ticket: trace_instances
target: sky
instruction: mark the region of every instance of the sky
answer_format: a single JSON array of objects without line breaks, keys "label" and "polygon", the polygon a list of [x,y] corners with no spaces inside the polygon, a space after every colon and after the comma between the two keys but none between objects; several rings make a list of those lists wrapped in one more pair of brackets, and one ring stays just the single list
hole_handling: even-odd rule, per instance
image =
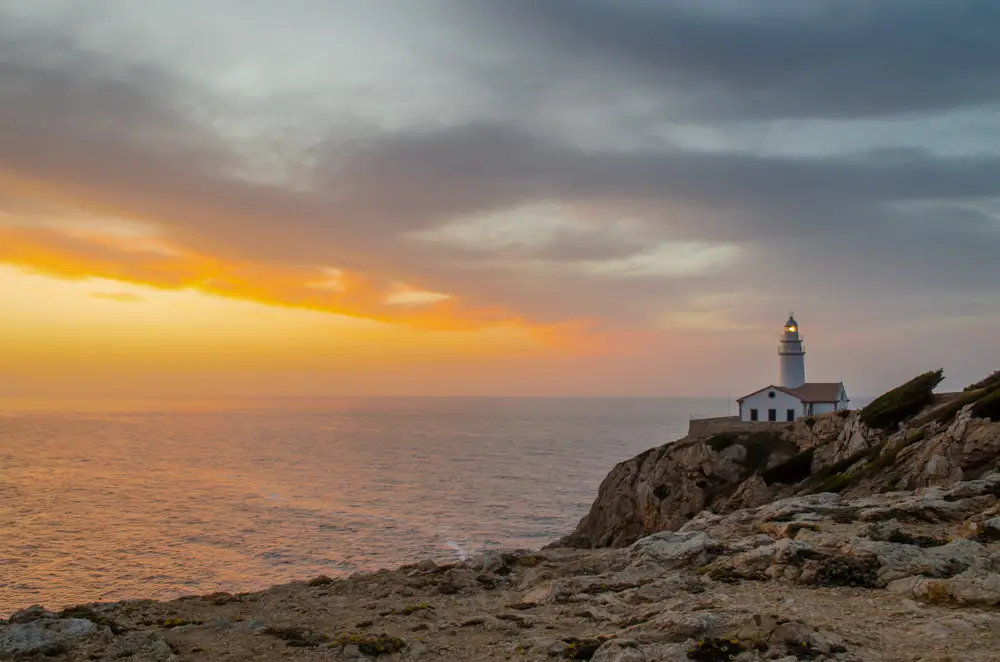
[{"label": "sky", "polygon": [[1000,5],[980,0],[755,0],[412,0],[211,0],[0,0],[0,396],[101,395],[367,395],[738,396],[777,380],[780,327],[793,310],[805,335],[807,379],[845,382],[850,396],[874,395],[925,370],[945,367],[944,389],[960,388],[1000,366]]}]

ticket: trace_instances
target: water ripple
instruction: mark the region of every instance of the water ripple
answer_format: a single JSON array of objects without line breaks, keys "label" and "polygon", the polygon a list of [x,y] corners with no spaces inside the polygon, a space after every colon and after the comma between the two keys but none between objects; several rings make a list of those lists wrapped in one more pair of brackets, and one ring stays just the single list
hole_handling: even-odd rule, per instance
[{"label": "water ripple", "polygon": [[309,409],[259,406],[247,410],[73,413],[32,412],[0,415],[0,616],[35,602],[54,608],[85,601],[149,597],[160,599],[219,590],[248,591],[319,574],[336,575],[430,558],[447,561],[491,546],[536,547],[570,530],[584,514],[608,469],[617,462],[684,433],[690,413],[724,413],[725,401],[627,400],[333,400]]}]

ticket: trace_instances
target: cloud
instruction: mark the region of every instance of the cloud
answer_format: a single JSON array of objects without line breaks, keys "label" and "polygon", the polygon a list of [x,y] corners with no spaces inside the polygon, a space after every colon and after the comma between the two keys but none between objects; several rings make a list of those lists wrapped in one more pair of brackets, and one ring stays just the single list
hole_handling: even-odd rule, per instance
[{"label": "cloud", "polygon": [[[77,10],[91,19],[6,23],[0,13],[0,259],[71,277],[103,276],[162,287],[195,287],[228,295],[423,326],[469,328],[502,324],[533,328],[541,334],[595,327],[604,333],[661,332],[665,328],[759,329],[801,302],[841,330],[855,318],[901,323],[992,309],[1000,248],[1000,149],[984,137],[981,150],[931,148],[912,126],[876,148],[868,146],[874,122],[929,115],[935,126],[964,135],[949,111],[989,108],[998,102],[996,14],[982,2],[885,3],[865,7],[816,2],[455,3],[436,34],[431,3],[406,49],[354,50],[352,68],[329,52],[329,59],[306,58],[318,31],[327,41],[349,31],[343,22],[326,36],[320,4],[298,17],[294,11],[281,17],[281,47],[245,12],[239,18],[275,60],[266,65],[220,22],[219,42],[174,54],[167,36],[157,50],[97,48],[102,6],[119,25],[146,20],[140,14],[107,11],[110,4]],[[358,11],[358,29],[385,26],[392,34],[409,35],[410,25],[376,10]],[[314,65],[299,91],[272,76],[285,65]],[[413,87],[396,68],[432,72],[433,83],[411,104]],[[364,103],[343,92],[378,70]],[[232,49],[221,69],[202,49]],[[852,140],[825,139],[822,127],[833,123]],[[163,16],[158,36],[174,34],[177,17]],[[792,134],[768,124],[780,118],[797,123]],[[719,293],[731,295],[725,304],[708,304]],[[111,27],[99,43],[115,43]]]},{"label": "cloud", "polygon": [[[751,5],[733,0],[665,0],[661,2],[588,0],[566,4],[515,0],[490,6],[496,14],[510,22],[503,25],[518,46],[531,47],[530,58],[544,52],[560,61],[559,75],[571,80],[566,69],[608,88],[656,94],[670,115],[708,119],[852,118],[937,112],[1000,102],[1000,75],[993,63],[1000,60],[1000,42],[996,38],[1000,14],[992,5],[974,0],[885,1],[876,3],[846,3],[833,0],[762,0]],[[543,77],[557,67],[523,70],[526,76]]]},{"label": "cloud", "polygon": [[145,301],[145,299],[139,295],[133,293],[121,292],[96,292],[89,295],[93,298],[102,299],[126,303],[137,303]]}]

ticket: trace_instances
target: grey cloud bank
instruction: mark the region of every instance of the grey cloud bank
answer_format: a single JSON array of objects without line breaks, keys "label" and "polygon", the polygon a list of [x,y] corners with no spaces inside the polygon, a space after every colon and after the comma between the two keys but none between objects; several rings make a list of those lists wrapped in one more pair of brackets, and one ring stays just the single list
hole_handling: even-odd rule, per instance
[{"label": "grey cloud bank", "polygon": [[[1000,124],[1000,7],[987,2],[647,2],[421,2],[399,11],[381,3],[297,1],[282,6],[235,3],[145,3],[0,2],[0,163],[12,175],[44,181],[72,196],[114,204],[160,225],[192,247],[264,262],[312,264],[363,270],[549,321],[591,318],[610,328],[662,330],[680,313],[710,309],[737,326],[777,324],[791,306],[824,335],[830,362],[858,372],[879,355],[900,375],[929,367],[917,355],[944,329],[961,329],[967,342],[927,357],[957,363],[962,379],[995,351],[990,340],[1000,320],[1000,261],[1000,134],[983,130]],[[886,357],[875,339],[895,329],[905,333],[898,351]],[[767,356],[772,332],[754,336]],[[733,336],[711,327],[717,342],[733,344]],[[868,339],[854,332],[879,320]]]}]

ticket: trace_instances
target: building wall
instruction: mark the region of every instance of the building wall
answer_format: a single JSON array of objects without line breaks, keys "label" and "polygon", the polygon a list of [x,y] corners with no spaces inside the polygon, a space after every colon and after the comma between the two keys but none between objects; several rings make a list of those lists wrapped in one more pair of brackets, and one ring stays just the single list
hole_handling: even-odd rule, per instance
[{"label": "building wall", "polygon": [[825,403],[819,402],[810,404],[811,410],[810,414],[820,414],[831,413],[837,410],[837,405],[834,403]]},{"label": "building wall", "polygon": [[[751,421],[751,409],[758,409],[758,421],[768,422],[768,409],[776,409],[777,422],[787,422],[786,412],[790,409],[794,411],[795,418],[805,415],[805,411],[802,401],[795,397],[779,390],[766,389],[747,398],[741,403],[740,416],[743,421]],[[775,397],[769,397],[772,392]]]}]

